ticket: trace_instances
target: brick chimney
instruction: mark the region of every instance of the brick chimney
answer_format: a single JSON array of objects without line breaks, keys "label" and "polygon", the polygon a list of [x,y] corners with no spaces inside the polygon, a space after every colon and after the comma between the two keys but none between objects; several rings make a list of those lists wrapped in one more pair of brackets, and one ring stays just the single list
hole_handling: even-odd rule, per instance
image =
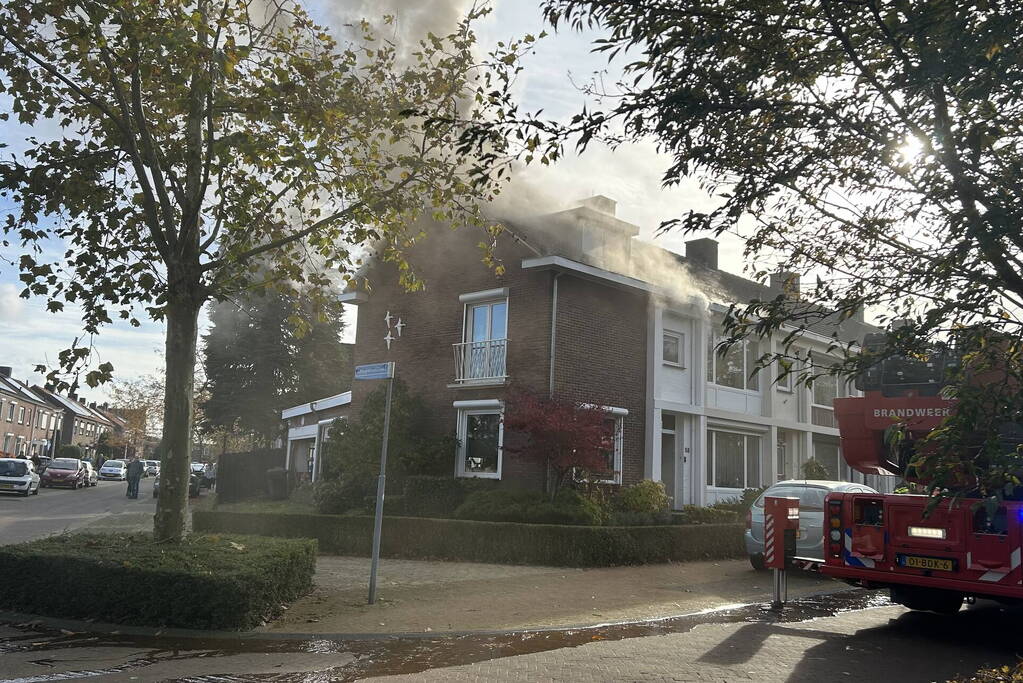
[{"label": "brick chimney", "polygon": [[12,366],[0,366],[0,375],[8,377],[12,376]]},{"label": "brick chimney", "polygon": [[701,239],[690,240],[685,242],[686,248],[686,258],[690,261],[701,265],[711,269],[718,269],[718,242],[710,238],[699,238]]},{"label": "brick chimney", "polygon": [[770,275],[770,288],[782,293],[789,298],[798,299],[800,295],[800,274],[792,272],[782,271]]}]

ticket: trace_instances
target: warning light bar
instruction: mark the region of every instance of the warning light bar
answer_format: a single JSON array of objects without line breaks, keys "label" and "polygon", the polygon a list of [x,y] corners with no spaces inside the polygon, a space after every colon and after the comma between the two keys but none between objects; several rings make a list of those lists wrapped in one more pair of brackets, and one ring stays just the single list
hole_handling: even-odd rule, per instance
[{"label": "warning light bar", "polygon": [[910,536],[919,538],[940,539],[946,539],[946,529],[942,528],[937,528],[914,526],[909,526],[908,531]]}]

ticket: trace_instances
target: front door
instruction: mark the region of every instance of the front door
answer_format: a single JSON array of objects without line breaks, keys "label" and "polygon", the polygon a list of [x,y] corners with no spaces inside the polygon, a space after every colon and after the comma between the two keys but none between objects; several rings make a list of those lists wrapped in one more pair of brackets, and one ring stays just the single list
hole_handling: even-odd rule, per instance
[{"label": "front door", "polygon": [[680,509],[687,502],[685,492],[685,477],[686,459],[682,442],[683,428],[684,422],[682,416],[674,414],[662,412],[661,445],[661,479],[671,503],[672,509]]}]

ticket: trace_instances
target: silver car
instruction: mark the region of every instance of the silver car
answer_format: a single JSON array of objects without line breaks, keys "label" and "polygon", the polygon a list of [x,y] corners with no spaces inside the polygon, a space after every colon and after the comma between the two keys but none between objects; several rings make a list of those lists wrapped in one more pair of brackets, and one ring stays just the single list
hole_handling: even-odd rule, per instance
[{"label": "silver car", "polygon": [[772,485],[755,501],[747,517],[747,528],[745,534],[746,547],[752,567],[759,571],[765,569],[764,554],[764,499],[768,496],[799,498],[800,517],[796,543],[797,556],[823,560],[824,518],[824,504],[826,495],[831,491],[857,493],[878,493],[873,489],[862,484],[836,481],[816,480],[787,480]]}]

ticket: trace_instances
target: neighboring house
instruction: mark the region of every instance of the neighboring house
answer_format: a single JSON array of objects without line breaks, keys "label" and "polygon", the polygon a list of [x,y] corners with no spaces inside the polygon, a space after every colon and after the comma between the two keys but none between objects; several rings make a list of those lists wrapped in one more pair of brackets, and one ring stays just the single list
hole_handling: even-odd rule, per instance
[{"label": "neighboring house", "polygon": [[102,434],[114,428],[113,422],[97,409],[91,408],[74,397],[68,397],[39,386],[33,386],[32,391],[45,399],[58,415],[55,438],[56,447],[68,444],[80,446],[86,459],[94,460],[96,455],[96,444]]},{"label": "neighboring house", "polygon": [[49,455],[54,441],[54,434],[60,416],[43,396],[23,383],[13,378],[11,366],[0,366],[0,457],[9,457],[41,455]]},{"label": "neighboring house", "polygon": [[[609,482],[628,485],[645,478],[663,481],[675,507],[708,504],[800,473],[801,463],[814,456],[839,478],[851,477],[838,452],[838,435],[829,401],[846,392],[845,383],[819,379],[812,390],[776,382],[775,368],[751,373],[752,362],[764,351],[754,342],[733,348],[724,359],[711,351],[728,304],[798,292],[798,278],[780,275],[765,286],[717,269],[717,242],[706,239],[689,241],[686,258],[636,239],[639,228],[615,217],[615,201],[593,196],[574,209],[509,227],[492,244],[494,260],[504,268],[501,274],[483,262],[478,235],[465,230],[436,229],[409,250],[408,261],[427,285],[421,291],[405,292],[393,264],[373,261],[365,272],[372,290],[345,293],[341,300],[359,305],[354,364],[395,361],[396,375],[427,403],[438,434],[455,433],[460,443],[451,463],[454,476],[495,478],[516,487],[540,487],[543,469],[504,453],[502,415],[509,388],[522,388],[604,408],[615,448],[607,453]],[[834,329],[845,340],[856,341],[875,328],[853,319],[801,335],[799,344],[822,354]],[[355,412],[377,382],[355,382],[350,407]]]},{"label": "neighboring house", "polygon": [[327,438],[327,432],[334,421],[338,419],[347,419],[352,397],[351,391],[320,399],[282,410],[282,417],[287,427],[286,456],[286,469],[296,473],[299,479],[315,481],[322,470],[322,461],[320,457],[320,444]]}]

